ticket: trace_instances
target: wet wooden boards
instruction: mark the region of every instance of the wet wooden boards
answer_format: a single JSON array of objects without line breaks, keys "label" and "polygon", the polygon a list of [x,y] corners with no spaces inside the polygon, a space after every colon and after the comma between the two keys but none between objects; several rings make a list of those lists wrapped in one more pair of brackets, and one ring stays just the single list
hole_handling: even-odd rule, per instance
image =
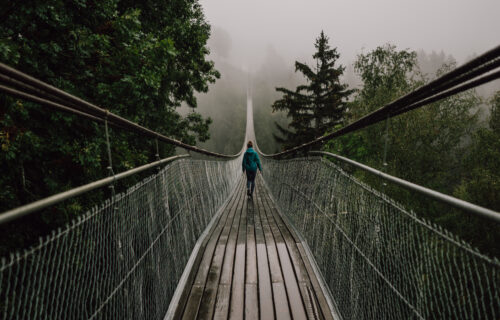
[{"label": "wet wooden boards", "polygon": [[245,178],[241,179],[236,191],[226,206],[217,223],[208,234],[200,251],[199,256],[191,271],[189,285],[185,287],[175,313],[175,319],[333,319],[325,297],[313,272],[303,248],[297,237],[280,216],[260,177],[258,176],[256,189],[252,198],[246,197]]}]

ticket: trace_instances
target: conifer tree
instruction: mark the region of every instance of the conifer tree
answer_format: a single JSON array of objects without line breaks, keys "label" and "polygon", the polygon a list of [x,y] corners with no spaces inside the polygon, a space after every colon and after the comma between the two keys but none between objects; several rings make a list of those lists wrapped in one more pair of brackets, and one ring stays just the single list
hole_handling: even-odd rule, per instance
[{"label": "conifer tree", "polygon": [[283,88],[276,88],[276,91],[283,93],[283,97],[272,104],[273,111],[286,111],[291,121],[287,129],[275,123],[282,137],[275,135],[275,139],[282,144],[286,149],[306,142],[324,135],[328,130],[344,122],[344,114],[346,109],[347,99],[354,90],[349,90],[347,84],[340,84],[340,77],[345,69],[342,65],[336,66],[339,55],[336,48],[331,49],[328,43],[329,38],[322,31],[315,43],[316,51],[313,56],[317,65],[313,69],[304,63],[295,62],[295,72],[300,71],[306,78],[307,84],[298,86],[294,91]]}]

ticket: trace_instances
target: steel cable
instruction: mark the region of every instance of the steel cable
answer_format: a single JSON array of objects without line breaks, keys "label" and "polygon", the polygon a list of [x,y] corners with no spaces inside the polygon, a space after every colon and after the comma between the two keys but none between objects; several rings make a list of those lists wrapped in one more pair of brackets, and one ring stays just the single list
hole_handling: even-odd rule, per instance
[{"label": "steel cable", "polygon": [[[27,90],[25,92],[4,86],[0,86],[0,91],[10,94],[14,94],[19,97],[23,97],[35,102],[35,99],[47,106],[56,107],[61,110],[70,111],[69,109],[77,109],[80,113],[75,112],[75,114],[81,115],[85,113],[94,117],[85,116],[93,121],[96,117],[102,120],[107,116],[108,121],[118,127],[147,136],[151,138],[156,138],[160,141],[188,150],[205,155],[228,159],[232,159],[240,155],[227,155],[209,151],[195,146],[189,145],[177,140],[163,135],[117,115],[57,88],[8,66],[4,64],[0,63],[0,81],[22,90]],[[65,102],[64,108],[61,108],[60,102]]]},{"label": "steel cable", "polygon": [[[329,140],[361,129],[387,119],[437,101],[463,91],[500,78],[500,72],[495,72],[482,78],[470,81],[476,77],[486,74],[494,70],[500,66],[500,46],[491,50],[465,64],[447,73],[435,80],[392,102],[370,113],[334,132],[303,144],[281,152],[273,154],[262,154],[266,157],[279,158],[284,156],[293,154]],[[462,86],[454,88],[454,87],[463,84]]]}]

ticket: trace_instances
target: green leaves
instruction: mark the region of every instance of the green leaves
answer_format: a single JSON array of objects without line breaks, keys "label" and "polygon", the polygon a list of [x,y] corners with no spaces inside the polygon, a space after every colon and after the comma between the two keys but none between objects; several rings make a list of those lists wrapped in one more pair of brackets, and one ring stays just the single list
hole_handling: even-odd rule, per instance
[{"label": "green leaves", "polygon": [[354,65],[355,69],[360,75],[363,82],[363,89],[360,95],[366,100],[372,100],[384,93],[386,99],[376,99],[376,105],[372,104],[371,109],[379,107],[406,92],[411,88],[411,78],[407,76],[416,71],[416,52],[405,50],[397,51],[395,46],[388,44],[378,47],[370,53],[359,55],[357,60]]},{"label": "green leaves", "polygon": [[[17,2],[0,26],[0,57],[1,61],[147,127],[192,144],[209,139],[208,128],[212,120],[203,118],[197,113],[182,118],[175,109],[184,102],[196,107],[195,91],[207,91],[208,85],[219,77],[211,61],[206,60],[207,51],[206,44],[210,30],[197,1],[178,0],[165,2],[153,1],[113,0],[91,1],[81,0],[73,1],[50,0],[44,1]],[[21,102],[21,108],[16,100],[0,95],[0,122],[1,144],[0,163],[3,175],[0,181],[7,191],[0,194],[0,207],[4,210],[104,177],[107,173],[107,159],[103,127],[74,116],[59,113],[34,104]],[[111,147],[115,173],[154,160],[154,141],[118,130],[111,130]],[[65,212],[88,207],[85,203],[73,203]],[[170,146],[160,146],[163,158],[174,151]],[[27,183],[23,186],[19,179],[22,169]]]},{"label": "green leaves", "polygon": [[499,128],[500,110],[500,91],[490,100],[491,110],[489,128],[480,128],[473,136],[473,140],[472,147],[465,161],[467,175],[463,177],[460,184],[455,190],[455,194],[460,197],[472,202],[477,203],[500,212],[500,200],[498,196],[500,193],[500,132]]},{"label": "green leaves", "polygon": [[0,39],[0,60],[3,61],[12,61],[16,63],[18,62],[20,57],[20,53],[16,50],[14,44],[8,39],[4,38]]},{"label": "green leaves", "polygon": [[[477,109],[483,101],[474,91],[470,90],[390,119],[387,137],[385,133],[385,122],[380,123],[330,141],[325,149],[387,172],[390,174],[447,194],[453,194],[462,199],[496,210],[500,210],[498,199],[500,192],[500,161],[500,132],[494,133],[500,122],[500,93],[491,102],[492,108],[490,128],[479,129]],[[415,89],[428,80],[421,74],[417,65],[416,54],[408,50],[398,50],[392,45],[384,45],[366,54],[359,55],[355,67],[363,81],[363,87],[349,106],[349,119],[353,121]],[[494,243],[498,243],[498,229],[472,217],[468,214],[389,184],[384,188],[384,192],[421,216],[436,222],[478,246],[484,251],[493,252]],[[381,185],[380,178],[360,172],[356,172],[356,176],[378,189]],[[455,68],[454,64],[442,65],[438,75]],[[386,137],[387,139],[387,166],[383,166]],[[492,235],[487,237],[481,236],[483,234]]]}]

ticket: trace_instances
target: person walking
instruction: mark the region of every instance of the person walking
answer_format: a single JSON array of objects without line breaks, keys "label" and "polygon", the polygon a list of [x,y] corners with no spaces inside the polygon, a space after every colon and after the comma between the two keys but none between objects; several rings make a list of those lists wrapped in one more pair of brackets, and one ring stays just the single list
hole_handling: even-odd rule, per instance
[{"label": "person walking", "polygon": [[251,197],[253,196],[253,192],[255,187],[255,180],[257,172],[257,167],[262,174],[262,169],[259,157],[253,148],[253,144],[252,141],[248,141],[247,146],[247,150],[244,155],[242,165],[242,169],[244,173],[246,170],[247,182],[247,195]]}]

